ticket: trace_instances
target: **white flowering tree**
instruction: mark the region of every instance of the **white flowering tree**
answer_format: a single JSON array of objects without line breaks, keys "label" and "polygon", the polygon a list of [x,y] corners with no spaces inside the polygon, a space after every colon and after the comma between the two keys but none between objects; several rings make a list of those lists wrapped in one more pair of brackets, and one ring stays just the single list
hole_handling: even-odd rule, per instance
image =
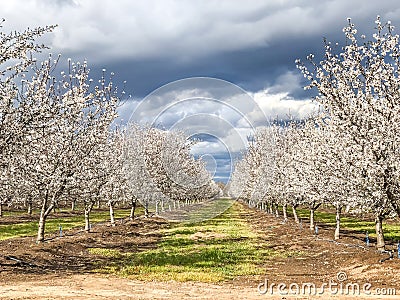
[{"label": "white flowering tree", "polygon": [[292,212],[296,223],[299,223],[299,219],[297,213],[297,208],[304,203],[305,193],[305,187],[302,186],[303,182],[303,178],[299,177],[300,171],[305,166],[298,166],[302,159],[298,157],[295,145],[300,142],[299,136],[296,132],[297,128],[297,124],[295,122],[291,122],[282,129],[280,143],[276,146],[281,148],[281,152],[279,156],[279,160],[277,162],[277,169],[279,173],[279,180],[278,185],[280,185],[278,189],[285,200],[292,208]]},{"label": "white flowering tree", "polygon": [[354,143],[340,132],[334,130],[330,123],[331,120],[324,115],[314,121],[317,123],[319,140],[317,152],[315,155],[316,163],[319,165],[317,170],[320,181],[319,190],[324,202],[333,206],[336,212],[336,225],[334,239],[340,239],[340,219],[342,211],[345,207],[347,211],[351,209],[356,210],[363,205],[362,200],[357,191],[357,185],[358,179],[354,176],[355,172],[353,165],[354,165]]},{"label": "white flowering tree", "polygon": [[236,198],[241,198],[243,199],[244,190],[246,185],[246,181],[248,180],[249,170],[247,166],[246,162],[243,158],[242,160],[237,160],[234,165],[234,169],[231,175],[230,180],[227,186],[228,195],[231,197]]},{"label": "white flowering tree", "polygon": [[318,157],[320,138],[320,128],[317,128],[315,123],[312,118],[311,118],[303,122],[292,123],[287,134],[290,134],[291,143],[290,150],[287,150],[291,157],[290,167],[288,168],[289,172],[287,175],[286,180],[289,178],[293,187],[292,189],[295,195],[294,198],[301,199],[301,204],[308,207],[310,211],[310,229],[314,230],[315,226],[314,217],[315,212],[323,202],[324,197],[323,193],[323,189],[320,188],[323,183],[324,174],[321,171]]},{"label": "white flowering tree", "polygon": [[[151,143],[151,139],[147,139],[147,133],[151,128],[143,128],[133,122],[126,130],[124,158],[124,168],[126,173],[128,190],[131,192],[131,206],[133,211],[136,206],[136,201],[138,201],[144,206],[145,212],[145,217],[149,216],[149,208],[150,204],[154,203],[164,196],[162,195],[160,190],[153,181],[147,169],[145,149],[147,144]],[[132,213],[130,218],[133,218]]]},{"label": "white flowering tree", "polygon": [[[132,202],[131,191],[127,183],[127,172],[124,164],[125,162],[125,133],[118,128],[110,136],[108,143],[108,148],[107,155],[105,162],[108,178],[104,191],[104,199],[106,200],[109,207],[111,225],[115,226],[114,208],[117,203],[130,201],[132,207],[134,207]],[[131,212],[131,218],[133,218],[132,211]]]},{"label": "white flowering tree", "polygon": [[[23,137],[29,125],[30,120],[23,116],[23,103],[24,99],[19,97],[19,85],[27,70],[34,62],[32,55],[43,50],[45,46],[37,43],[36,40],[44,34],[53,30],[55,26],[49,26],[32,29],[28,29],[22,32],[14,31],[10,33],[5,33],[0,30],[0,218],[2,215],[2,208],[4,204],[10,204],[17,194],[17,188],[18,184],[15,175],[19,163],[16,159],[16,155],[23,146]],[[1,30],[4,20],[0,22],[0,28]]]},{"label": "white flowering tree", "polygon": [[358,179],[356,187],[362,200],[361,205],[375,215],[377,242],[377,249],[384,249],[385,245],[382,227],[382,221],[395,212],[400,216],[399,155],[400,104],[398,100],[400,81],[398,74],[400,61],[399,35],[394,34],[394,28],[389,22],[383,23],[378,15],[376,22],[376,30],[372,41],[368,41],[364,35],[358,36],[355,26],[349,18],[349,25],[343,29],[348,44],[339,51],[329,42],[325,42],[325,59],[319,63],[314,61],[313,54],[308,57],[309,64],[304,64],[298,61],[298,67],[310,82],[309,88],[316,88],[320,94],[315,99],[329,115],[331,128],[341,133],[341,138],[347,139],[347,143],[353,143],[352,164],[345,167],[354,169],[353,176]]},{"label": "white flowering tree", "polygon": [[86,63],[80,64],[70,63],[69,72],[61,74],[60,78],[56,78],[52,73],[58,61],[50,58],[39,66],[34,68],[34,73],[31,79],[25,82],[20,96],[25,99],[23,108],[25,113],[25,117],[30,119],[30,125],[25,138],[26,146],[19,157],[21,164],[20,180],[24,182],[24,188],[37,196],[36,200],[41,209],[37,241],[40,242],[44,240],[45,223],[48,216],[61,199],[65,200],[78,194],[77,191],[84,193],[86,186],[85,182],[80,181],[78,177],[85,177],[84,170],[95,160],[97,152],[102,155],[99,149],[107,142],[110,124],[116,116],[116,108],[118,101],[112,83],[106,83],[103,77],[97,87],[90,87],[89,72]]}]

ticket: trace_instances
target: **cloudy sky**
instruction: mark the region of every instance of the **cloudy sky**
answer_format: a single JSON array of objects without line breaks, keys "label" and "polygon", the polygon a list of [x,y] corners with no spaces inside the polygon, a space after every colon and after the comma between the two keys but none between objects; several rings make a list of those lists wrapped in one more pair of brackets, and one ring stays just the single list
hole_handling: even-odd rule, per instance
[{"label": "cloudy sky", "polygon": [[393,0],[370,1],[360,0],[265,0],[261,1],[221,0],[196,0],[186,1],[158,0],[9,0],[0,2],[0,17],[5,17],[2,31],[19,30],[30,27],[58,24],[58,28],[42,40],[49,45],[52,53],[61,53],[65,60],[70,57],[74,60],[88,60],[94,78],[100,76],[102,68],[115,73],[115,82],[120,85],[126,80],[125,93],[132,95],[132,99],[125,102],[120,111],[122,119],[151,123],[167,129],[176,128],[186,130],[189,134],[202,140],[192,152],[197,155],[212,154],[204,157],[214,169],[216,178],[226,180],[229,176],[231,165],[228,154],[241,152],[246,143],[246,138],[255,127],[264,125],[272,117],[284,117],[289,114],[299,117],[305,116],[312,108],[310,101],[312,94],[303,90],[304,82],[295,66],[295,58],[304,59],[310,52],[322,57],[323,38],[340,43],[344,42],[342,30],[350,16],[360,32],[368,35],[373,31],[375,17],[379,14],[384,21],[389,20],[400,28],[400,2]]}]

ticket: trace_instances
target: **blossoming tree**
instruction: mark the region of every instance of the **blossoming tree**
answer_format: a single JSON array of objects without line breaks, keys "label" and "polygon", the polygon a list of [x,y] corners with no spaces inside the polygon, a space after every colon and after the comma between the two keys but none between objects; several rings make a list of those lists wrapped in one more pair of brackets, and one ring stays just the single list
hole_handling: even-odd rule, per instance
[{"label": "blossoming tree", "polygon": [[399,171],[399,146],[400,138],[399,133],[400,103],[398,99],[400,84],[400,79],[398,75],[400,63],[400,55],[399,38],[390,22],[383,23],[378,15],[376,22],[376,30],[372,41],[368,41],[364,35],[358,36],[356,27],[349,18],[349,25],[343,29],[348,43],[338,54],[330,42],[325,42],[325,59],[319,63],[315,62],[312,54],[308,57],[310,65],[298,62],[298,67],[310,82],[309,88],[316,88],[320,94],[315,99],[328,113],[331,120],[331,126],[336,130],[343,133],[344,137],[354,143],[353,164],[354,174],[358,179],[357,188],[363,200],[363,206],[371,211],[375,216],[377,240],[377,249],[384,249],[385,245],[382,227],[382,220],[395,212],[400,216]]}]

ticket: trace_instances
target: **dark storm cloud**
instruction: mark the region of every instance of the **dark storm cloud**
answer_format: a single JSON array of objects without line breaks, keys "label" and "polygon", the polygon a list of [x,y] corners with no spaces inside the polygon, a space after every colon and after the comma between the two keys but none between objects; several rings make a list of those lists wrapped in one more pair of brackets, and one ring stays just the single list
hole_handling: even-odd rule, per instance
[{"label": "dark storm cloud", "polygon": [[49,40],[54,52],[62,52],[65,57],[73,57],[77,59],[88,59],[94,70],[105,67],[129,82],[128,90],[138,97],[142,97],[163,84],[182,78],[194,76],[207,76],[225,79],[254,92],[265,88],[286,89],[294,97],[300,99],[308,97],[301,89],[302,80],[294,80],[292,85],[285,85],[278,81],[288,72],[295,74],[294,59],[303,58],[309,53],[322,54],[322,37],[342,41],[341,29],[346,25],[346,18],[351,16],[362,32],[369,32],[373,27],[373,21],[378,13],[385,19],[391,19],[395,25],[400,16],[400,9],[398,1],[390,0],[371,2],[360,0],[349,1],[345,0],[259,1],[144,1],[46,0],[1,1],[0,10],[6,19],[6,28],[21,29],[30,26],[53,24],[59,24],[58,29],[50,36]]},{"label": "dark storm cloud", "polygon": [[[107,69],[119,70],[118,77],[128,81],[132,93],[137,97],[143,97],[163,85],[176,80],[191,77],[207,76],[223,79],[238,85],[246,90],[255,92],[273,86],[273,92],[281,92],[288,91],[293,96],[300,99],[309,97],[309,93],[304,92],[303,87],[306,83],[296,68],[295,59],[300,58],[305,58],[307,54],[321,52],[323,48],[322,37],[317,40],[316,45],[312,45],[312,40],[292,40],[267,47],[220,53],[201,58],[183,63],[179,61],[168,59],[146,60],[128,60],[111,64]],[[287,72],[291,72],[298,79],[291,85],[281,81]]]}]

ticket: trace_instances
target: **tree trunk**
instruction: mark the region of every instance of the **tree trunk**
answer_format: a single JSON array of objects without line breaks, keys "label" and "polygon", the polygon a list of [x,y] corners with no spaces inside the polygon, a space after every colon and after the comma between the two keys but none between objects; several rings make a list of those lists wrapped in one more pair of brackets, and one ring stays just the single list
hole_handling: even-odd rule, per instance
[{"label": "tree trunk", "polygon": [[340,238],[340,217],[342,208],[341,206],[337,206],[336,209],[336,226],[334,238],[336,240]]},{"label": "tree trunk", "polygon": [[87,232],[90,232],[90,214],[89,210],[85,209],[84,215],[85,217],[85,226],[84,230]]},{"label": "tree trunk", "polygon": [[112,226],[115,226],[114,208],[114,203],[112,202],[109,203],[110,220]]},{"label": "tree trunk", "polygon": [[0,217],[3,217],[3,204],[4,203],[0,202]]},{"label": "tree trunk", "polygon": [[37,243],[40,243],[44,241],[45,224],[46,220],[46,216],[41,212],[39,222],[38,232],[37,237]]},{"label": "tree trunk", "polygon": [[287,203],[283,204],[282,209],[283,209],[283,213],[284,221],[287,221],[288,217],[287,219],[287,204],[285,204]]},{"label": "tree trunk", "polygon": [[45,225],[48,214],[49,215],[53,208],[53,205],[50,205],[46,210],[46,204],[43,204],[42,209],[40,214],[37,238],[37,243],[40,243],[44,241],[45,229]]},{"label": "tree trunk", "polygon": [[100,209],[101,207],[101,203],[99,199],[97,202],[97,208]]},{"label": "tree trunk", "polygon": [[[45,224],[47,216],[51,213],[51,212],[58,204],[57,200],[62,193],[65,187],[64,183],[57,191],[56,190],[50,199],[49,197],[49,190],[46,190],[45,196],[43,199],[42,207],[41,209],[39,222],[37,239],[37,243],[40,243],[44,241]],[[49,201],[50,200],[50,204],[48,205]]]},{"label": "tree trunk", "polygon": [[149,216],[148,204],[146,201],[145,206],[145,217],[148,218]]},{"label": "tree trunk", "polygon": [[131,209],[130,213],[129,220],[132,221],[134,220],[134,216],[136,207],[136,201],[132,201],[131,204]]},{"label": "tree trunk", "polygon": [[74,211],[75,210],[75,206],[76,202],[75,200],[72,200],[71,207],[71,211]]},{"label": "tree trunk", "polygon": [[27,203],[28,209],[27,213],[30,215],[32,215],[32,201],[30,201]]},{"label": "tree trunk", "polygon": [[294,218],[296,223],[299,223],[299,220],[296,209],[296,206],[292,206],[292,210]]},{"label": "tree trunk", "polygon": [[384,249],[385,251],[385,244],[383,231],[382,226],[383,217],[380,215],[376,217],[375,221],[375,225],[377,240],[377,250],[383,251]]},{"label": "tree trunk", "polygon": [[53,209],[54,207],[54,202],[52,202],[52,204],[48,206],[47,207],[48,201],[48,193],[46,193],[46,195],[44,199],[43,200],[42,208],[41,209],[38,227],[38,231],[36,243],[40,243],[44,241],[45,229],[45,225],[47,217]]},{"label": "tree trunk", "polygon": [[91,228],[90,223],[90,213],[94,205],[94,202],[92,202],[88,205],[90,206],[85,205],[84,213],[85,219],[85,229],[83,229],[87,232],[90,232]]},{"label": "tree trunk", "polygon": [[275,209],[275,215],[278,219],[279,216],[279,213],[278,204],[276,204],[274,205]]},{"label": "tree trunk", "polygon": [[315,210],[312,206],[310,209],[310,230],[313,231],[315,230],[315,223],[314,218],[315,214]]},{"label": "tree trunk", "polygon": [[158,215],[159,213],[159,205],[158,201],[156,201],[155,206],[155,214]]}]

